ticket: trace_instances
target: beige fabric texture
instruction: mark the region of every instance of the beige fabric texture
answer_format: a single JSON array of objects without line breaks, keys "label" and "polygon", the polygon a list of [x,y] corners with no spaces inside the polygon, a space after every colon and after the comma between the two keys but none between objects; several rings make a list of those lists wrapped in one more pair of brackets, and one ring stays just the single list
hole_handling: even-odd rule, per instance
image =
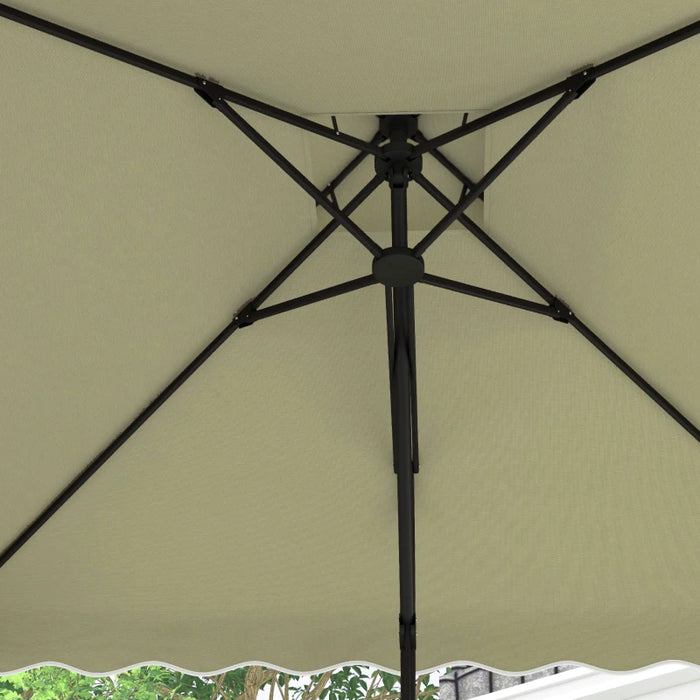
[{"label": "beige fabric texture", "polygon": [[[302,672],[358,660],[399,670],[396,476],[393,472],[383,288],[379,285],[256,323],[237,332],[0,571],[0,673],[54,661],[96,674],[154,660],[202,673],[256,661]],[[131,420],[329,220],[303,192],[230,123],[182,86],[1,19],[0,183],[1,447],[0,547],[6,546]],[[421,469],[415,480],[418,669],[432,669],[458,660],[515,672],[567,660],[622,671],[670,659],[700,663],[700,451],[698,443],[572,328],[538,315],[418,284],[415,291]],[[192,73],[213,75],[229,88],[328,123],[332,113],[349,133],[371,138],[378,113],[426,113],[420,124],[429,137],[460,123],[461,112],[483,113],[698,19],[696,1],[352,2],[64,2],[47,7],[37,0],[16,6]],[[700,42],[696,37],[597,81],[507,170],[468,213],[694,422],[700,424],[699,164]],[[538,297],[465,230],[455,224],[425,254],[427,272],[539,301]],[[272,296],[270,303],[370,273],[371,255],[341,228]],[[352,150],[241,109],[248,120],[321,188],[354,155]],[[547,108],[546,103],[444,148],[473,179],[482,175]],[[382,246],[389,245],[389,193],[383,186],[354,217]],[[409,186],[410,240],[415,244],[445,211]],[[373,173],[370,159],[337,193],[345,203]],[[461,187],[426,158],[426,170],[454,201]]]}]

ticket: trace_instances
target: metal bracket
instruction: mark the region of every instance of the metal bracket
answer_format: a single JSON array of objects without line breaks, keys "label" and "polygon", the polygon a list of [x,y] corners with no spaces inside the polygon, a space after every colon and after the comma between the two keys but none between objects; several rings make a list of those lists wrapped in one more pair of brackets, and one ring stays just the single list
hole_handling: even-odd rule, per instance
[{"label": "metal bracket", "polygon": [[198,74],[196,75],[198,86],[193,90],[212,107],[216,107],[215,103],[223,100],[226,91],[224,87],[210,77]]},{"label": "metal bracket", "polygon": [[555,321],[566,323],[568,323],[574,315],[568,305],[560,299],[555,297],[554,301],[550,306],[554,309],[555,313],[552,317]]},{"label": "metal bracket", "polygon": [[390,139],[388,143],[381,147],[382,155],[375,156],[375,172],[386,179],[389,183],[390,187],[403,188],[407,187],[409,179],[422,171],[422,155],[413,156],[414,147],[408,143],[408,139],[413,139],[416,135],[418,128],[418,115],[379,115],[380,123],[380,133],[386,138]]},{"label": "metal bracket", "polygon": [[253,317],[253,313],[258,309],[253,305],[254,299],[249,299],[235,314],[233,318],[234,321],[238,321],[238,327],[241,328],[252,325],[257,320]]},{"label": "metal bracket", "polygon": [[577,99],[595,82],[596,78],[594,77],[590,77],[590,71],[594,66],[594,64],[590,64],[583,67],[571,75],[572,82],[577,78],[579,79],[575,87],[571,87],[568,91],[577,93],[575,99]]},{"label": "metal bracket", "polygon": [[[327,187],[327,193],[329,198],[331,202],[337,209],[341,209],[339,204],[335,193],[335,189],[333,187],[330,183]],[[324,190],[324,195],[326,192]]]}]

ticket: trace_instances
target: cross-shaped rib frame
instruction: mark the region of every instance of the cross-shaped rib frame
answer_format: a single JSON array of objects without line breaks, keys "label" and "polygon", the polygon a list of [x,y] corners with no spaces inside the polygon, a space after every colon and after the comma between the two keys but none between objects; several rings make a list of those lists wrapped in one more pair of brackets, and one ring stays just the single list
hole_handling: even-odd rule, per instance
[{"label": "cross-shaped rib frame", "polygon": [[[258,295],[242,306],[228,325],[177,375],[145,409],[57,495],[55,499],[0,553],[1,568],[73,494],[149,419],[155,412],[236,330],[268,317],[368,286],[378,281],[372,274],[265,308],[259,307],[340,225],[345,228],[376,257],[384,251],[350,219],[350,215],[385,179],[377,174],[341,211],[335,198],[335,187],[369,155],[384,158],[381,133],[368,142],[340,132],[335,121],[332,129],[228,89],[200,76],[193,76],[0,3],[1,16],[186,85],[230,120],[334,218],[328,223]],[[572,101],[580,96],[599,77],[699,33],[700,22],[696,22],[599,65],[590,67],[560,82],[434,138],[426,139],[420,131],[415,134],[412,159],[430,152],[464,184],[464,194],[455,205],[419,172],[409,175],[439,203],[449,211],[412,251],[418,257],[455,221],[460,222],[548,303],[544,305],[425,273],[419,281],[548,316],[571,324],[699,442],[700,430],[580,321],[569,307],[551,293],[481,229],[463,213],[507,167]],[[394,461],[397,480],[399,538],[401,686],[403,700],[415,700],[416,642],[413,476],[418,472],[417,421],[413,284],[403,287],[385,286]],[[230,106],[231,102],[352,147],[361,151],[323,191],[319,190]],[[437,150],[440,146],[560,94],[560,98],[479,182],[474,183]],[[408,176],[403,187],[392,185],[392,245],[407,248],[406,191]]]}]

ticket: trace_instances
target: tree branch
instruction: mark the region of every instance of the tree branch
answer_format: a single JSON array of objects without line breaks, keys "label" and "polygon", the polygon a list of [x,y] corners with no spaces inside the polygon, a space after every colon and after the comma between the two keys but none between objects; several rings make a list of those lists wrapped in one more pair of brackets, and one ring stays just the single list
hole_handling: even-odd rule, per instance
[{"label": "tree branch", "polygon": [[[185,696],[178,693],[173,689],[168,688],[162,685],[158,685],[155,690],[166,698],[170,698],[172,700],[191,700]],[[139,688],[135,688],[129,696],[130,699]]]},{"label": "tree branch", "polygon": [[312,690],[303,693],[302,700],[318,700],[319,697],[322,691],[328,682],[334,671],[326,671],[321,677]]},{"label": "tree branch", "polygon": [[[397,700],[401,698],[401,694],[400,692],[389,694],[387,690],[383,689],[379,695],[374,698],[370,698],[370,694],[368,693],[366,700]],[[431,695],[436,691],[429,690],[425,690],[421,692],[417,692],[417,697],[420,698]],[[429,674],[425,674],[419,678],[416,683],[416,690],[418,691],[420,684],[425,678],[429,678]]]},{"label": "tree branch", "polygon": [[216,700],[221,690],[221,686],[222,686],[226,676],[226,673],[222,673],[219,677],[217,677],[215,682],[215,686],[210,697],[210,700]]},{"label": "tree branch", "polygon": [[272,680],[276,677],[277,673],[274,669],[263,670],[262,666],[249,666],[246,675],[243,695],[239,695],[235,700],[256,700],[259,690],[267,681]]},{"label": "tree branch", "polygon": [[366,692],[365,700],[369,700],[374,689],[374,685],[376,680],[377,680],[379,671],[375,670],[370,679],[370,683],[368,688]]}]

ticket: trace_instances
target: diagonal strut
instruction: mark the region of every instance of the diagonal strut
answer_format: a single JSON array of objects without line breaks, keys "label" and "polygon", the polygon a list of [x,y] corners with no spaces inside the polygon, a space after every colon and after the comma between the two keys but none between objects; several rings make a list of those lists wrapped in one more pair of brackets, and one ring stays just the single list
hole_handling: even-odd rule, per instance
[{"label": "diagonal strut", "polygon": [[219,111],[232,122],[323,208],[342,225],[376,257],[381,253],[381,247],[374,241],[356,224],[346,215],[331,203],[318,188],[275,148],[222,98],[197,90],[198,94],[213,107]]},{"label": "diagonal strut", "polygon": [[492,184],[495,180],[544,130],[572,101],[576,99],[593,83],[589,79],[582,78],[577,88],[573,88],[565,93],[526,133],[479,181],[436,225],[414,248],[415,254],[422,255],[429,246],[459,217],[470,204],[474,202],[485,189]]},{"label": "diagonal strut", "polygon": [[[627,363],[608,345],[577,317],[573,311],[549,291],[474,222],[462,213],[457,219],[548,303],[549,307],[538,309],[539,305],[522,300],[509,299],[504,295],[483,290],[429,275],[424,275],[423,282],[465,293],[524,308],[551,316],[557,320],[569,323],[590,342],[695,439],[700,441],[700,431],[697,426]],[[421,174],[416,174],[413,179],[420,185],[438,202],[446,209],[452,210],[453,206],[451,201]],[[549,308],[549,313],[545,312],[544,308]]]},{"label": "diagonal strut", "polygon": [[[275,277],[258,295],[244,305],[231,321],[132,421],[124,430],[120,433],[75,477],[55,497],[14,539],[0,554],[0,568],[6,564],[30,539],[118,450],[175,392],[235,331],[262,319],[374,284],[376,280],[371,276],[356,279],[262,309],[258,308],[328,237],[341,224],[335,219],[325,226]],[[376,176],[342,209],[346,215],[353,211],[383,182],[383,178]]]},{"label": "diagonal strut", "polygon": [[[117,60],[194,89],[200,87],[203,79],[139,55],[9,6],[0,2],[0,16]],[[365,152],[376,155],[381,152],[377,145],[327,127],[305,118],[226,88],[210,80],[203,81],[211,85],[223,99],[305,130]]]}]

